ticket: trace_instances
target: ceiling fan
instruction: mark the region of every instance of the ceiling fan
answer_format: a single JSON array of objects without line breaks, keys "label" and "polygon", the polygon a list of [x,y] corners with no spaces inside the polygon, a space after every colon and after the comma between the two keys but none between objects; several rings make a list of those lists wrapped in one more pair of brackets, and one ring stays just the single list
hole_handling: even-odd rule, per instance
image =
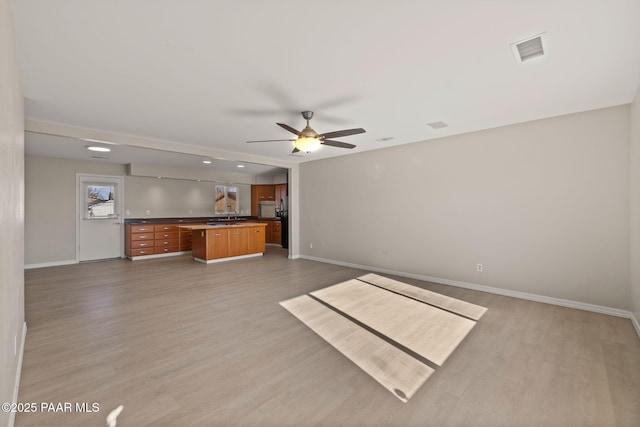
[{"label": "ceiling fan", "polygon": [[291,153],[302,152],[308,153],[315,150],[321,145],[333,146],[335,147],[353,149],[355,145],[329,139],[331,138],[341,137],[363,133],[365,133],[365,129],[358,128],[336,131],[319,134],[309,126],[309,122],[314,114],[312,111],[304,111],[300,113],[307,122],[306,126],[302,131],[298,131],[291,126],[281,123],[277,123],[277,125],[296,135],[296,139],[261,140],[255,141],[247,141],[247,143],[287,141],[295,141],[295,147]]}]

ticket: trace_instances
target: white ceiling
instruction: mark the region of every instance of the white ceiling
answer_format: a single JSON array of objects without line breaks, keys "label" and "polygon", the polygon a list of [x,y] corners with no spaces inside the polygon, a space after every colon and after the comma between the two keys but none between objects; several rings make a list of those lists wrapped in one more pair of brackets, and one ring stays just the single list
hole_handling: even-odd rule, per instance
[{"label": "white ceiling", "polygon": [[[25,154],[29,155],[108,163],[125,164],[136,163],[193,169],[212,170],[223,172],[241,173],[251,175],[265,175],[270,176],[287,173],[287,169],[242,161],[228,161],[207,156],[173,152],[161,150],[122,145],[109,145],[85,141],[81,139],[26,132],[25,141]],[[89,145],[110,148],[110,152],[97,152],[88,150]],[[212,162],[207,164],[203,163],[205,161]]]},{"label": "white ceiling", "polygon": [[[371,0],[279,1],[147,0],[13,0],[12,7],[28,118],[261,156],[283,162],[300,162],[462,133],[631,102],[640,84],[640,0],[449,0]],[[358,145],[355,150],[327,147],[303,156],[291,156],[292,142],[244,143],[248,140],[289,138],[293,136],[274,124],[281,121],[299,130],[304,127],[301,110],[315,110],[311,126],[319,133],[363,126],[367,133],[336,139]],[[546,56],[517,64],[509,44],[546,32]],[[449,127],[434,131],[426,123],[444,121]]]}]

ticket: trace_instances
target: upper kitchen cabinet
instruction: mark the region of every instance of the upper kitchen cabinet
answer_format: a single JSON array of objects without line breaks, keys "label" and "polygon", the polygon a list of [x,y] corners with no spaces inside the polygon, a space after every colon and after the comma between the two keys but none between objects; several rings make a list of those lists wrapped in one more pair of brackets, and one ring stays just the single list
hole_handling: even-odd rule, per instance
[{"label": "upper kitchen cabinet", "polygon": [[276,201],[275,192],[275,185],[251,185],[251,214],[255,216],[258,215],[258,203],[264,201]]}]

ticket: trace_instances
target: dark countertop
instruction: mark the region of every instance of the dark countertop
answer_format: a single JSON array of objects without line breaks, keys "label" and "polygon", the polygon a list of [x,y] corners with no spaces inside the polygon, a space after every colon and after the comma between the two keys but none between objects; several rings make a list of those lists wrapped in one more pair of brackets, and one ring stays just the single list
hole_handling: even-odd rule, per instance
[{"label": "dark countertop", "polygon": [[220,221],[221,222],[250,220],[257,221],[267,220],[280,221],[280,217],[272,218],[259,218],[255,216],[231,216],[230,219],[225,216],[221,217],[212,216],[210,217],[183,217],[161,218],[126,218],[123,223],[128,224],[182,224],[214,222]]}]

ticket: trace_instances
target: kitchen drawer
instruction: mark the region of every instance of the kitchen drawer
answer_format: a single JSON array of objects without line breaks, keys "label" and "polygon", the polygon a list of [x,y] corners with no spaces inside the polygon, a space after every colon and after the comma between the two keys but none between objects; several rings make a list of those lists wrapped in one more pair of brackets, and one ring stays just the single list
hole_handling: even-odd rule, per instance
[{"label": "kitchen drawer", "polygon": [[178,237],[173,239],[156,239],[155,242],[155,246],[156,248],[161,247],[175,246],[177,248],[179,245],[179,241]]},{"label": "kitchen drawer", "polygon": [[155,254],[160,254],[164,253],[177,252],[179,251],[179,248],[177,244],[173,245],[160,247],[156,246],[155,249]]},{"label": "kitchen drawer", "polygon": [[152,255],[156,253],[154,249],[155,248],[149,247],[151,248],[141,248],[131,249],[130,252],[130,256],[135,257],[135,256],[139,256]]},{"label": "kitchen drawer", "polygon": [[147,241],[143,240],[137,240],[135,241],[131,241],[130,245],[131,249],[140,248],[150,248],[154,247],[154,242],[150,240]]},{"label": "kitchen drawer", "polygon": [[130,237],[132,241],[145,240],[154,240],[154,234],[152,233],[131,233]]},{"label": "kitchen drawer", "polygon": [[154,226],[154,230],[156,233],[161,232],[168,232],[166,231],[174,232],[178,232],[179,228],[178,229],[179,225],[175,225],[159,224],[161,225],[156,225]]},{"label": "kitchen drawer", "polygon": [[154,227],[155,226],[146,224],[144,225],[131,225],[130,228],[130,233],[143,233],[154,232]]},{"label": "kitchen drawer", "polygon": [[161,239],[176,239],[180,236],[179,235],[178,231],[157,232],[156,230],[155,237],[156,240]]}]

